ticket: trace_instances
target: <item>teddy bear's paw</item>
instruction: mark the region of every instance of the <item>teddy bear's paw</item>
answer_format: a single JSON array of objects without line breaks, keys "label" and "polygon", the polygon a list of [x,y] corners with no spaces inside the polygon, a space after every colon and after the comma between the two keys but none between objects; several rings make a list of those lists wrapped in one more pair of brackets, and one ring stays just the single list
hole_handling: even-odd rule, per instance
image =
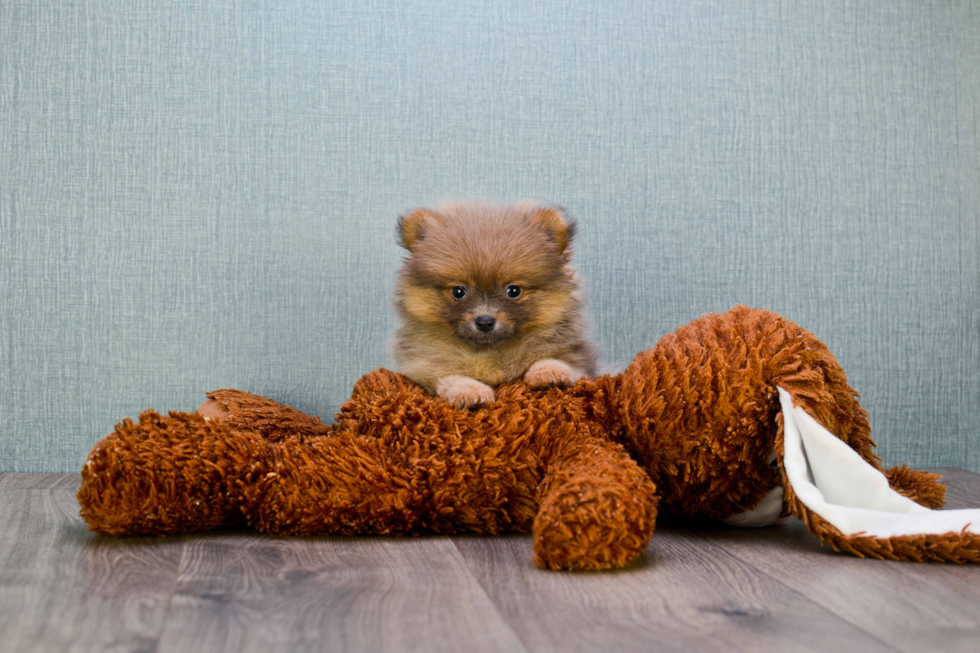
[{"label": "teddy bear's paw", "polygon": [[201,416],[207,421],[220,421],[228,418],[231,414],[227,407],[222,403],[215,399],[208,399],[197,409],[196,413]]},{"label": "teddy bear's paw", "polygon": [[461,375],[450,375],[439,380],[436,384],[436,393],[447,400],[457,408],[468,409],[493,403],[495,399],[494,391],[491,387],[477,380]]},{"label": "teddy bear's paw", "polygon": [[629,478],[633,474],[615,475],[603,477],[603,484],[596,485],[594,479],[572,478],[543,499],[533,526],[535,562],[539,567],[558,570],[596,570],[623,567],[641,555],[647,546],[655,525],[657,501],[655,497],[655,488],[646,476]]},{"label": "teddy bear's paw", "polygon": [[554,359],[546,359],[534,363],[524,375],[524,379],[533,389],[541,389],[549,387],[568,387],[584,374],[562,361]]}]

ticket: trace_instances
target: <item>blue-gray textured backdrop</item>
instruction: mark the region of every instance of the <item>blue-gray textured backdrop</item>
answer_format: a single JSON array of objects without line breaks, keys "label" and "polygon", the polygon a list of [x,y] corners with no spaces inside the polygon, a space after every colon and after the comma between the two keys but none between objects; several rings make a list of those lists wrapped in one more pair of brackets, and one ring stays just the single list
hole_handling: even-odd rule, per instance
[{"label": "blue-gray textured backdrop", "polygon": [[609,361],[622,363],[669,331],[701,314],[743,303],[777,310],[825,339],[863,395],[885,461],[980,468],[980,5],[973,0],[591,1],[266,1],[201,3],[196,0],[1,0],[0,22],[0,471],[74,471],[115,421],[146,408],[193,410],[207,389],[236,386],[329,418],[361,374],[387,363],[386,336],[395,323],[388,299],[401,254],[393,237],[397,212],[446,197],[542,198],[567,205],[582,221],[576,256],[591,293],[595,331]]}]

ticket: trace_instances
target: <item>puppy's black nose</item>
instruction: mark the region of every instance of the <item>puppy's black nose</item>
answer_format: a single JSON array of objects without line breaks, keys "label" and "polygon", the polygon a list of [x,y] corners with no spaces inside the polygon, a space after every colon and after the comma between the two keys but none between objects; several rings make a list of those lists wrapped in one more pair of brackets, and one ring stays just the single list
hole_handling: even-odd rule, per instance
[{"label": "puppy's black nose", "polygon": [[483,332],[489,332],[493,330],[496,321],[495,318],[489,315],[483,315],[475,318],[475,324],[478,329]]}]

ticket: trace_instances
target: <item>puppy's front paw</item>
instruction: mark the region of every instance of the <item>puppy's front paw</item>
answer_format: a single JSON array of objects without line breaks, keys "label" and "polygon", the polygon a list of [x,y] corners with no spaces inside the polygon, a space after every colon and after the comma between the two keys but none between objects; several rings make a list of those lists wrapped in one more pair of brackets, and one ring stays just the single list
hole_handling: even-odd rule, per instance
[{"label": "puppy's front paw", "polygon": [[452,375],[440,379],[436,384],[435,388],[438,395],[444,398],[457,408],[472,408],[482,405],[487,405],[493,402],[495,398],[493,390],[490,386],[471,378],[460,375]]},{"label": "puppy's front paw", "polygon": [[534,363],[524,375],[524,379],[534,390],[553,386],[562,387],[567,387],[583,375],[564,362],[556,359],[546,359]]}]

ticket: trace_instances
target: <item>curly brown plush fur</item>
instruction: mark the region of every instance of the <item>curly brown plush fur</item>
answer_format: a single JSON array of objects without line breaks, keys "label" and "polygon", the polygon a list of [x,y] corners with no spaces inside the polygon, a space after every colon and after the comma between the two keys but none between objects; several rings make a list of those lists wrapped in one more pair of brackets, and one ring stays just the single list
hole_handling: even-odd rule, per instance
[{"label": "curly brown plush fur", "polygon": [[[327,426],[289,407],[246,393],[226,389],[208,395],[226,410],[225,419],[208,421],[196,414],[143,412],[138,425],[127,420],[95,447],[82,471],[83,483],[79,493],[82,513],[93,529],[113,535],[144,533],[169,534],[212,528],[235,519],[241,510],[255,529],[278,534],[396,534],[534,531],[536,562],[551,568],[601,568],[624,565],[643,551],[654,528],[657,500],[653,483],[608,433],[592,403],[602,387],[585,384],[573,392],[530,390],[523,382],[506,386],[493,406],[476,412],[457,410],[398,375],[383,369],[361,378],[334,425]],[[295,432],[283,438],[284,424]]]},{"label": "curly brown plush fur", "polygon": [[[778,484],[787,487],[786,511],[801,516],[822,539],[859,555],[876,555],[837,537],[793,495],[781,466],[767,462],[782,446],[782,424],[776,385],[790,392],[795,402],[879,470],[866,414],[833,356],[813,335],[772,313],[739,307],[722,315],[707,315],[663,338],[655,347],[640,354],[622,375],[580,380],[569,390],[534,391],[522,381],[499,387],[495,404],[474,411],[458,410],[396,374],[382,369],[362,377],[332,425],[267,399],[231,389],[209,393],[208,420],[197,414],[144,412],[136,424],[126,419],[94,447],[83,469],[79,501],[90,529],[114,535],[177,533],[208,529],[242,520],[260,531],[283,534],[395,534],[533,531],[536,564],[553,569],[600,569],[625,565],[643,552],[653,531],[658,508],[684,514],[723,519],[751,508]],[[887,471],[892,486],[927,507],[941,506],[944,489],[935,476],[902,467]],[[935,546],[932,540],[917,548],[880,555],[923,560],[922,546]]]},{"label": "curly brown plush fur", "polygon": [[858,405],[857,394],[848,386],[844,372],[825,346],[811,334],[773,313],[737,308],[726,313],[706,315],[661,339],[655,347],[638,355],[621,378],[620,402],[627,446],[658,486],[665,509],[720,520],[755,506],[764,494],[780,482],[778,469],[762,464],[776,448],[779,408],[776,386],[784,387],[814,417],[877,467],[866,412]]}]

